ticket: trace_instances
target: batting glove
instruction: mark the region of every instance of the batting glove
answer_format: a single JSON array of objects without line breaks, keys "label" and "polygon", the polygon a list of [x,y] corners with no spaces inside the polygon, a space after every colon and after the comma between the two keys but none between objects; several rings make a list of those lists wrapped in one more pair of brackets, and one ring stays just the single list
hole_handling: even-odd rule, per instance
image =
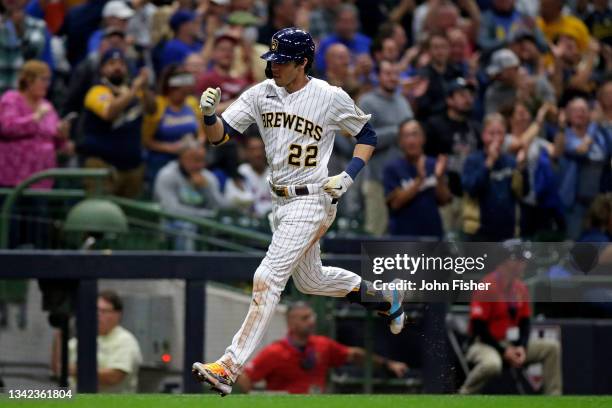
[{"label": "batting glove", "polygon": [[212,116],[215,112],[216,108],[220,101],[221,95],[221,91],[218,87],[215,89],[211,88],[207,88],[202,94],[200,101],[200,107],[202,111],[205,116]]},{"label": "batting glove", "polygon": [[350,175],[343,171],[343,172],[335,176],[328,178],[326,182],[323,187],[324,191],[332,197],[337,199],[341,197],[348,189],[353,183],[353,180]]}]

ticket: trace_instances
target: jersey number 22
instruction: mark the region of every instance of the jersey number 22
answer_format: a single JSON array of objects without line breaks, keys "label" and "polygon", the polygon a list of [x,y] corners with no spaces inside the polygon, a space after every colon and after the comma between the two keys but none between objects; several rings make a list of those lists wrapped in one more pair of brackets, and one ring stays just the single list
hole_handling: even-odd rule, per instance
[{"label": "jersey number 22", "polygon": [[[290,144],[289,149],[288,164],[295,166],[314,167],[317,165],[318,147],[317,145],[312,145],[304,146],[296,144]],[[304,152],[304,160],[302,165],[302,156]]]}]

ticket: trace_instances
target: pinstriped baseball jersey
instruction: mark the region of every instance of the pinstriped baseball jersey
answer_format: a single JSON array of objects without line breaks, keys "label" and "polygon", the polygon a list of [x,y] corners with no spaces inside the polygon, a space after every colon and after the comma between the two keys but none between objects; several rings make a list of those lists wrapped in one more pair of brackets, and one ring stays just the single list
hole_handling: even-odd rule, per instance
[{"label": "pinstriped baseball jersey", "polygon": [[242,133],[252,124],[256,123],[265,145],[266,154],[271,173],[271,181],[277,185],[321,184],[328,175],[327,165],[333,148],[335,133],[340,130],[353,136],[359,133],[370,117],[358,108],[350,97],[340,88],[332,86],[322,80],[311,78],[302,89],[289,94],[284,88],[276,86],[273,80],[269,79],[258,84],[246,91],[223,112],[222,117],[231,127]]},{"label": "pinstriped baseball jersey", "polygon": [[[256,123],[263,138],[272,182],[277,185],[323,184],[328,174],[327,165],[333,148],[335,131],[343,131],[351,135],[357,135],[370,118],[359,109],[344,91],[321,80],[311,78],[305,86],[296,92],[290,93],[275,84],[273,80],[265,80],[244,93],[221,114],[226,123],[239,132],[244,132],[251,124]],[[224,354],[218,361],[227,369],[232,381],[236,379],[242,368],[260,342],[289,277],[293,276],[296,287],[303,293],[341,297],[358,287],[361,281],[360,276],[344,269],[321,265],[319,240],[332,223],[336,214],[336,205],[326,193],[319,191],[308,195],[285,197],[273,196],[272,225],[273,232],[272,241],[264,258],[255,273],[253,280],[253,299],[244,322]]]}]

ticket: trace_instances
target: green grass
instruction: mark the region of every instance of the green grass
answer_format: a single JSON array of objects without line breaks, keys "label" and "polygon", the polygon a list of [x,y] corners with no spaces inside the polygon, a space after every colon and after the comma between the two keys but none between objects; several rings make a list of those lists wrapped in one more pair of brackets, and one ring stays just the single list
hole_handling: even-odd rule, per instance
[{"label": "green grass", "polygon": [[467,396],[445,395],[336,395],[291,396],[287,395],[236,395],[223,398],[215,395],[149,395],[77,395],[73,400],[0,400],[0,406],[25,406],[48,407],[87,408],[203,408],[207,407],[224,408],[300,408],[304,407],[325,408],[347,407],[353,408],[511,408],[612,408],[612,396],[569,396],[555,397],[533,396]]}]

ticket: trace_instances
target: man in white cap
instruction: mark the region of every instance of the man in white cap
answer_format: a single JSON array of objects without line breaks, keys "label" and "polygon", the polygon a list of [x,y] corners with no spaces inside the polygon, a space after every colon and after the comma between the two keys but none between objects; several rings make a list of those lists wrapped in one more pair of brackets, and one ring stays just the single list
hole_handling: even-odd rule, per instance
[{"label": "man in white cap", "polygon": [[127,28],[129,19],[133,17],[134,13],[133,9],[122,0],[110,0],[104,7],[102,13],[103,20],[102,23],[102,27],[93,33],[90,37],[88,43],[87,53],[97,52],[98,50],[106,29],[112,28],[120,31],[125,32]]},{"label": "man in white cap", "polygon": [[497,112],[502,108],[504,104],[514,104],[516,95],[516,91],[519,81],[519,71],[520,61],[514,52],[508,49],[501,49],[493,53],[489,64],[486,71],[492,81],[487,90],[485,96],[485,110],[487,114]]},{"label": "man in white cap", "polygon": [[547,101],[555,103],[555,96],[551,85],[545,77],[539,76],[529,76],[526,71],[520,72],[520,61],[517,55],[511,49],[503,48],[493,53],[489,64],[485,72],[491,77],[491,82],[485,93],[485,114],[498,112],[508,109],[515,104],[518,99],[529,102],[530,99],[534,98],[541,101]]}]

